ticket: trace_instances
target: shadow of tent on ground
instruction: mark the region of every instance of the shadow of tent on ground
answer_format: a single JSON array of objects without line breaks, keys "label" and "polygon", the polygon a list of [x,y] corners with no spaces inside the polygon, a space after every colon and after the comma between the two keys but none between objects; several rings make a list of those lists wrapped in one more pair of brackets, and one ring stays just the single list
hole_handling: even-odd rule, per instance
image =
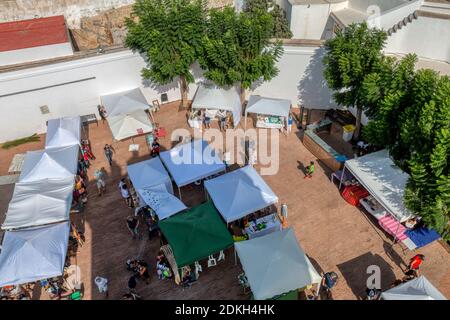
[{"label": "shadow of tent on ground", "polygon": [[373,271],[368,273],[368,266],[376,266],[380,268],[380,281],[381,289],[385,290],[397,279],[389,263],[382,257],[380,255],[369,252],[364,254],[341,264],[337,265],[338,268],[343,277],[343,278],[350,287],[354,295],[360,299],[363,299],[366,295],[365,291],[367,287],[367,280],[373,273]]}]

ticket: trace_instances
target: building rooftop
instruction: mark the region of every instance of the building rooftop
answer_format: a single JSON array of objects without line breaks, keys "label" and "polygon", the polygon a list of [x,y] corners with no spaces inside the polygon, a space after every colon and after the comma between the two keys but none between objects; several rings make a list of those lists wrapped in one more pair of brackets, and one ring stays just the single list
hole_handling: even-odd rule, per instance
[{"label": "building rooftop", "polygon": [[313,4],[311,5],[320,4],[330,4],[346,2],[348,0],[287,0],[293,5],[306,5]]},{"label": "building rooftop", "polygon": [[64,16],[63,15],[50,17],[33,19],[18,21],[0,23],[0,52],[43,46],[69,42]]},{"label": "building rooftop", "polygon": [[347,26],[353,23],[359,23],[367,20],[368,16],[368,15],[360,11],[355,10],[350,8],[340,9],[342,10],[333,11],[331,14],[334,19],[338,21],[337,22],[343,26]]}]

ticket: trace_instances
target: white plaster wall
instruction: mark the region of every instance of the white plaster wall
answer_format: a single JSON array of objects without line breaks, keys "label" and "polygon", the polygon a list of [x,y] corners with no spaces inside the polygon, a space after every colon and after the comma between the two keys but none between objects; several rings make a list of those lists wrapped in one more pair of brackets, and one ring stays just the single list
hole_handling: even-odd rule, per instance
[{"label": "white plaster wall", "polygon": [[402,5],[409,3],[411,1],[405,0],[350,0],[349,3],[349,7],[358,11],[365,12],[369,6],[377,6],[379,7],[381,12],[385,12]]},{"label": "white plaster wall", "polygon": [[386,30],[390,28],[407,17],[415,11],[419,9],[423,2],[423,0],[416,0],[408,2],[402,3],[396,7],[388,10],[382,10],[380,17],[370,17],[368,23],[373,26]]},{"label": "white plaster wall", "polygon": [[0,52],[0,66],[16,64],[27,62],[53,58],[72,55],[73,51],[71,44],[69,42],[65,43],[50,45],[28,48],[9,51]]},{"label": "white plaster wall", "polygon": [[278,76],[270,81],[255,86],[248,94],[256,94],[268,97],[290,99],[294,106],[304,106],[309,108],[322,109],[328,109],[335,106],[329,89],[323,76],[323,67],[322,60],[324,52],[323,48],[315,47],[292,47],[286,46],[284,55],[278,63],[279,72]]},{"label": "white plaster wall", "polygon": [[450,63],[450,43],[449,39],[450,29],[450,20],[422,17],[417,18],[419,19],[413,21],[389,37],[386,45],[385,52],[390,53],[401,53],[399,54],[415,53],[420,57],[436,60],[445,61]]},{"label": "white plaster wall", "polygon": [[[123,51],[79,60],[8,73],[0,74],[0,142],[18,138],[37,133],[43,133],[46,129],[45,123],[48,119],[57,117],[97,113],[97,106],[100,102],[99,96],[138,87],[143,88],[143,92],[149,102],[155,99],[159,99],[161,93],[167,92],[170,101],[180,100],[179,92],[176,83],[162,88],[153,88],[142,82],[140,73],[145,63],[140,56],[129,51]],[[13,93],[94,77],[96,78],[91,80],[58,86],[46,89],[9,95]],[[48,105],[51,114],[41,115],[39,106]]]},{"label": "white plaster wall", "polygon": [[[93,113],[97,114],[97,106],[100,102],[100,96],[137,87],[141,87],[149,103],[155,99],[159,99],[161,93],[167,92],[169,101],[180,100],[178,84],[174,83],[164,87],[153,88],[147,83],[143,83],[141,77],[141,70],[144,66],[144,61],[141,56],[126,50],[116,53],[106,54],[74,61],[49,65],[36,68],[0,74],[0,142],[14,139],[37,133],[43,133],[46,129],[45,123],[48,119],[65,116],[85,115]],[[294,47],[286,46],[284,54],[278,63],[280,71],[278,76],[270,82],[258,83],[247,93],[247,97],[251,94],[258,94],[270,97],[290,99],[294,106],[299,104],[310,108],[327,109],[334,106],[331,97],[331,93],[325,84],[322,61],[323,49],[316,47]],[[195,66],[193,72],[197,82],[202,80],[202,73],[199,67]],[[43,89],[45,87],[93,77],[94,79]],[[48,105],[51,114],[41,115],[39,106]],[[193,98],[198,87],[194,84],[190,84],[189,99]],[[42,89],[29,92],[22,92],[38,88]]]},{"label": "white plaster wall", "polygon": [[293,34],[293,39],[321,39],[321,37],[325,28],[330,12],[343,9],[347,7],[347,2],[341,2],[343,3],[329,4],[294,5],[292,6],[290,16],[290,28]]}]

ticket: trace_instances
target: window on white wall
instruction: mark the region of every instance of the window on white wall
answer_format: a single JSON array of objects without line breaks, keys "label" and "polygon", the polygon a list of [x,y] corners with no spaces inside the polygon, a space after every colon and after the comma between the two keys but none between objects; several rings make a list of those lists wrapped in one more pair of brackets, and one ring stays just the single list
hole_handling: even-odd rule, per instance
[{"label": "window on white wall", "polygon": [[40,109],[41,114],[46,115],[44,114],[49,114],[50,112],[48,105],[44,105],[39,107]]}]

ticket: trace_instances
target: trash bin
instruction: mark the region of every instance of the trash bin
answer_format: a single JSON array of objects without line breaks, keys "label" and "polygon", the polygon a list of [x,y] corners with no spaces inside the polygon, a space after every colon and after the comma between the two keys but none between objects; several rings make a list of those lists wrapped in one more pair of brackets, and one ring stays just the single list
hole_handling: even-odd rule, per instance
[{"label": "trash bin", "polygon": [[343,135],[342,137],[344,141],[348,142],[352,139],[353,135],[354,132],[356,127],[354,125],[350,124],[348,125],[343,126]]}]

